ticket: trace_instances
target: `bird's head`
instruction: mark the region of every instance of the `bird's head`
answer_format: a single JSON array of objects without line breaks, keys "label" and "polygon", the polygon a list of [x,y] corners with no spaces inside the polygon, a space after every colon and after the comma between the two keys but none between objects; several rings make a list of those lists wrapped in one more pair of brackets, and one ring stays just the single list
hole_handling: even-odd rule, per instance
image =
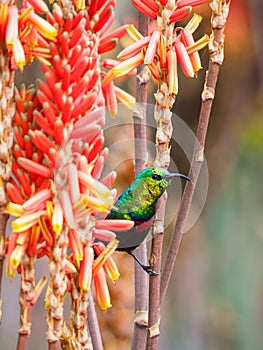
[{"label": "bird's head", "polygon": [[180,177],[185,179],[188,181],[192,182],[190,178],[182,174],[178,173],[170,173],[166,170],[162,168],[156,167],[150,167],[152,168],[147,168],[141,171],[137,176],[136,180],[143,181],[147,184],[150,193],[156,197],[158,198],[162,195],[164,191],[170,184],[172,178],[175,177]]}]

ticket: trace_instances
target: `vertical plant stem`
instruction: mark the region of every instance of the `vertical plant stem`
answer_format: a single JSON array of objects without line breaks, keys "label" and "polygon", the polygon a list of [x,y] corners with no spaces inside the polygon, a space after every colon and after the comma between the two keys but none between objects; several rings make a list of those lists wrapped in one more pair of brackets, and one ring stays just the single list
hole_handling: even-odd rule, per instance
[{"label": "vertical plant stem", "polygon": [[92,292],[90,292],[89,295],[88,315],[88,326],[92,341],[93,349],[96,350],[103,350],[103,346],[97,316],[95,307],[93,299]]},{"label": "vertical plant stem", "polygon": [[[154,270],[159,275],[155,276],[150,276],[149,293],[149,306],[148,331],[146,350],[152,350],[157,349],[160,330],[159,332],[160,314],[160,299],[161,267],[163,242],[164,228],[164,221],[167,197],[167,192],[158,200],[158,207],[156,212],[150,260]],[[161,78],[158,83],[158,89],[155,95],[156,104],[155,105],[154,116],[156,123],[156,157],[153,165],[167,169],[170,162],[170,146],[169,146],[172,135],[173,129],[171,120],[172,116],[171,110],[176,98],[175,94],[169,92],[169,88],[167,71],[163,69]],[[160,21],[160,28],[165,38],[167,48],[172,47],[173,41],[173,24],[168,24],[165,19],[167,14],[164,10],[161,15],[163,16],[163,21]]]},{"label": "vertical plant stem", "polygon": [[210,56],[210,60],[202,95],[202,103],[196,135],[196,140],[189,175],[192,179],[194,184],[187,183],[185,187],[178,213],[175,225],[165,261],[161,281],[161,301],[163,300],[170,280],[182,237],[185,221],[189,212],[190,207],[194,192],[195,187],[202,164],[203,164],[205,143],[208,125],[211,113],[212,106],[214,98],[216,85],[220,68],[223,63],[224,55],[224,30],[229,10],[230,3],[224,0],[213,0],[210,5],[212,9],[211,26],[212,24],[212,32],[209,45]]},{"label": "vertical plant stem", "polygon": [[54,234],[54,238],[55,242],[52,248],[52,254],[49,262],[50,280],[50,284],[48,289],[46,298],[48,303],[48,315],[47,319],[48,325],[48,330],[47,337],[49,344],[49,350],[59,349],[60,345],[60,339],[62,335],[63,315],[64,307],[63,309],[64,298],[67,288],[67,284],[64,267],[65,266],[66,252],[68,242],[67,233],[67,228],[65,225],[59,237]]},{"label": "vertical plant stem", "polygon": [[25,254],[22,259],[21,264],[21,277],[20,300],[19,298],[20,306],[20,325],[18,337],[17,350],[21,350],[26,348],[26,343],[31,331],[31,320],[30,316],[31,310],[31,302],[34,296],[35,292],[35,279],[34,260]]},{"label": "vertical plant stem", "polygon": [[16,350],[25,350],[26,348],[27,341],[28,337],[28,335],[25,335],[19,334]]},{"label": "vertical plant stem", "polygon": [[[148,276],[140,267],[137,263],[134,264],[135,274],[135,318],[134,329],[131,348],[134,350],[139,350],[144,348],[146,344],[147,334],[146,325],[147,327],[148,289]],[[134,127],[134,132],[135,162],[135,173],[137,174],[146,166],[146,122],[147,100],[147,96],[148,80],[140,80],[137,76],[136,85],[136,101],[139,105],[135,110],[133,115]],[[138,15],[138,23],[139,21],[138,30],[144,35],[148,35],[148,25],[149,21],[148,18],[139,12]],[[145,265],[147,260],[147,249],[146,242],[143,242],[136,251],[137,256]],[[138,69],[138,76],[142,71],[142,65]]]},{"label": "vertical plant stem", "polygon": [[[160,318],[160,297],[161,267],[162,254],[163,242],[163,231],[162,233],[157,234],[152,241],[151,254],[151,258],[150,265],[154,266],[154,270],[159,273],[156,275],[150,276],[149,291],[150,289],[149,298],[149,324],[150,326],[148,330],[147,345],[146,350],[157,349],[158,345],[159,328]],[[156,216],[156,222],[164,219],[167,198],[167,194],[166,192],[160,199],[158,203],[158,208]]]},{"label": "vertical plant stem", "polygon": [[80,290],[78,282],[78,274],[71,282],[72,291],[71,296],[70,324],[72,329],[71,331],[74,333],[74,337],[77,348],[82,348],[86,350],[92,348],[91,341],[90,336],[89,338],[87,316],[88,318],[88,306],[89,292],[85,292]]}]

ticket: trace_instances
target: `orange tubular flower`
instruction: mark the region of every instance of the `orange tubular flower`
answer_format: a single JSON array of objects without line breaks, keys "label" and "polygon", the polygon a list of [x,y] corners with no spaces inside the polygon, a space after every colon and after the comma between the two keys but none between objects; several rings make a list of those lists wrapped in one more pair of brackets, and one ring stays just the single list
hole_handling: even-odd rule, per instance
[{"label": "orange tubular flower", "polygon": [[19,157],[18,160],[18,164],[24,169],[34,174],[40,175],[46,177],[50,177],[52,173],[52,170],[43,165],[42,165],[31,160],[23,157]]},{"label": "orange tubular flower", "polygon": [[151,38],[148,45],[145,55],[144,60],[144,64],[150,64],[153,62],[156,52],[161,32],[159,30],[155,30],[151,36]]},{"label": "orange tubular flower", "polygon": [[113,254],[116,249],[118,245],[119,241],[115,239],[114,238],[111,242],[110,241],[106,247],[99,246],[101,244],[95,245],[95,251],[99,254],[97,258],[95,259],[92,270],[92,275],[95,276],[98,272],[101,267],[103,267],[109,257]]},{"label": "orange tubular flower", "polygon": [[[141,52],[142,47],[146,46],[149,42],[151,37],[149,36],[147,36],[137,41],[121,51],[118,55],[117,57],[122,60],[127,59],[136,55],[140,52]],[[118,61],[114,61],[117,62],[118,64]]]},{"label": "orange tubular flower", "polygon": [[[107,257],[104,254],[105,263],[104,261],[103,267],[106,274],[110,279],[114,282],[119,278],[120,274],[116,264],[115,263],[111,256]],[[99,256],[107,249],[103,243],[102,243],[99,242],[94,245],[94,249],[97,255],[99,255]]]},{"label": "orange tubular flower", "polygon": [[111,307],[112,305],[110,300],[110,296],[106,280],[105,273],[103,269],[104,268],[100,268],[97,273],[94,277],[94,282],[95,290],[97,298],[98,303],[102,310],[104,311]]},{"label": "orange tubular flower", "polygon": [[153,19],[156,19],[157,17],[157,12],[151,9],[151,7],[146,5],[142,0],[132,0],[132,4],[136,9],[144,14],[149,17]]},{"label": "orange tubular flower", "polygon": [[143,39],[143,35],[137,30],[133,24],[132,24],[127,27],[127,32],[131,39],[135,41],[137,41]]},{"label": "orange tubular flower", "polygon": [[29,199],[24,202],[23,207],[26,211],[36,211],[44,208],[45,207],[45,203],[50,199],[52,194],[50,189],[43,189],[35,194]]},{"label": "orange tubular flower", "polygon": [[52,229],[57,235],[61,235],[60,234],[62,230],[63,220],[63,212],[61,207],[59,203],[58,202],[54,205],[54,209],[52,217]]},{"label": "orange tubular flower", "polygon": [[0,39],[3,40],[4,40],[5,35],[6,31],[7,20],[8,16],[8,7],[7,3],[1,3],[0,6]]},{"label": "orange tubular flower", "polygon": [[141,64],[142,64],[144,60],[141,53],[140,53],[130,58],[122,62],[121,62],[113,68],[109,72],[103,80],[101,85],[105,86],[111,81],[115,78],[120,77],[126,75]]},{"label": "orange tubular flower", "polygon": [[5,39],[7,47],[8,48],[12,48],[17,40],[18,38],[18,9],[16,5],[12,5],[8,7],[8,16],[6,30],[6,35]]},{"label": "orange tubular flower", "polygon": [[166,55],[167,54],[166,41],[165,36],[162,34],[161,34],[159,39],[158,50],[159,48],[159,53],[160,65],[161,69],[165,69],[167,68],[167,64]]},{"label": "orange tubular flower", "polygon": [[32,227],[38,222],[39,218],[43,215],[45,215],[46,211],[45,210],[41,210],[30,214],[25,214],[20,217],[12,222],[12,227],[14,232],[22,232]]},{"label": "orange tubular flower", "polygon": [[11,233],[9,237],[8,243],[7,256],[6,272],[8,276],[13,277],[15,276],[15,270],[16,270],[11,263],[11,256],[16,246],[17,233]]},{"label": "orange tubular flower", "polygon": [[176,52],[177,54],[178,60],[180,63],[184,74],[188,77],[194,77],[194,70],[188,53],[185,47],[182,42],[176,42],[175,45]]},{"label": "orange tubular flower", "polygon": [[49,12],[48,6],[46,4],[43,0],[28,0],[29,4],[30,3],[37,13],[44,14]]},{"label": "orange tubular flower", "polygon": [[33,24],[39,33],[45,38],[52,40],[54,40],[57,35],[57,30],[50,24],[42,18],[36,14],[32,11],[31,11],[28,17],[29,22]]},{"label": "orange tubular flower", "polygon": [[23,256],[27,248],[28,244],[28,242],[26,242],[22,245],[17,245],[13,251],[10,257],[10,263],[14,270],[15,269],[16,269],[20,263]]},{"label": "orange tubular flower", "polygon": [[76,262],[78,267],[80,267],[80,263],[83,259],[83,246],[80,239],[79,235],[74,230],[70,229],[68,233],[69,243],[70,247],[72,251],[73,256]]},{"label": "orange tubular flower", "polygon": [[181,8],[185,6],[197,6],[205,3],[209,0],[178,0],[177,3],[178,8]]},{"label": "orange tubular flower", "polygon": [[92,265],[94,257],[94,253],[93,248],[87,245],[84,249],[84,254],[83,261],[81,262],[79,279],[79,283],[80,289],[86,292],[90,290],[92,275]]},{"label": "orange tubular flower", "polygon": [[177,58],[176,53],[174,49],[167,51],[167,56],[168,76],[168,81],[169,93],[172,94],[177,95],[178,91],[178,79],[177,62]]},{"label": "orange tubular flower", "polygon": [[95,224],[95,228],[100,229],[106,229],[118,232],[119,231],[125,231],[130,229],[134,226],[134,222],[130,220],[124,220],[118,219],[120,220],[107,219],[109,220],[97,220]]},{"label": "orange tubular flower", "polygon": [[22,71],[24,66],[26,63],[25,53],[24,52],[23,47],[19,39],[17,38],[12,47],[12,49],[14,56],[15,61],[20,70]]},{"label": "orange tubular flower", "polygon": [[190,15],[191,11],[192,11],[192,7],[190,6],[185,6],[181,8],[177,8],[174,12],[170,17],[170,22],[176,22],[181,20],[185,18],[189,15]]},{"label": "orange tubular flower", "polygon": [[41,231],[40,226],[36,226],[36,225],[32,227],[30,237],[28,246],[27,250],[27,254],[31,257],[32,257],[36,256],[37,250],[37,243],[39,242],[40,234]]}]

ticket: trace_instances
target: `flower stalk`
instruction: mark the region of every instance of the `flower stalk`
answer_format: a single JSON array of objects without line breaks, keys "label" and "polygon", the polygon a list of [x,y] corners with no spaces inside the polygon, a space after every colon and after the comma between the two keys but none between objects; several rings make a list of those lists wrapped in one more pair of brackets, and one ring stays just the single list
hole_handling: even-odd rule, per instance
[{"label": "flower stalk", "polygon": [[219,71],[223,63],[224,55],[224,32],[230,6],[230,2],[226,0],[214,0],[209,4],[212,11],[211,20],[212,34],[210,35],[209,46],[210,59],[202,95],[202,102],[196,134],[196,142],[194,148],[189,175],[193,182],[192,184],[186,184],[180,205],[174,229],[164,264],[161,283],[161,293],[160,297],[161,303],[165,295],[176,259],[182,237],[184,224],[190,209],[195,187],[204,158],[204,153],[207,130],[211,113]]},{"label": "flower stalk", "polygon": [[[148,86],[149,80],[140,80],[138,76],[142,73],[143,65],[138,68],[138,75],[136,81],[136,101],[139,105],[135,105],[133,116],[134,138],[137,141],[134,143],[135,165],[135,173],[137,174],[147,166],[146,135],[146,124],[147,106]],[[148,292],[148,277],[136,262],[134,265],[135,281],[135,311],[134,328],[131,347],[133,350],[145,348],[147,336],[147,330],[148,302],[147,298]],[[149,19],[145,15],[138,11],[138,31],[148,38],[148,33]],[[136,252],[139,259],[145,264],[147,264],[147,249],[146,242],[143,242]],[[137,316],[144,314],[143,318]]]}]

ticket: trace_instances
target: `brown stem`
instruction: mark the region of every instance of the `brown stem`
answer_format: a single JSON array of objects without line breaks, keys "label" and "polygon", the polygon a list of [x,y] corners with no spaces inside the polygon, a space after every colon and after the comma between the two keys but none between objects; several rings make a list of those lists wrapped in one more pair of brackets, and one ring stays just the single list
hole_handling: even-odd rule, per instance
[{"label": "brown stem", "polygon": [[212,11],[211,24],[212,22],[212,33],[209,46],[210,56],[210,60],[205,83],[202,95],[202,103],[196,135],[196,140],[189,175],[192,179],[194,184],[187,183],[185,187],[178,213],[175,225],[165,261],[161,281],[161,303],[164,297],[170,280],[182,237],[185,221],[189,212],[190,207],[199,173],[203,162],[205,142],[215,91],[217,81],[220,68],[223,62],[224,32],[224,28],[228,13],[229,5],[231,4],[223,0],[214,0],[212,2],[215,7]]},{"label": "brown stem", "polygon": [[88,326],[92,341],[93,349],[96,350],[103,350],[103,346],[97,316],[93,299],[92,293],[90,292],[89,298],[88,313],[87,318],[88,322]]},{"label": "brown stem", "polygon": [[60,350],[60,345],[59,347],[60,343],[58,341],[54,341],[56,342],[49,343],[48,349],[51,350]]},{"label": "brown stem", "polygon": [[[135,317],[134,329],[131,348],[137,350],[145,348],[147,335],[146,324],[147,326],[147,307],[148,285],[148,276],[136,262],[135,265]],[[135,110],[133,115],[134,125],[134,135],[135,143],[134,141],[135,153],[135,171],[137,175],[146,165],[146,112],[148,81],[142,81],[137,77],[136,86],[136,102],[139,103],[139,110]],[[143,35],[148,35],[148,24],[149,22],[147,17],[140,13],[138,14],[139,30]],[[147,260],[147,252],[146,241],[135,251],[137,256],[145,265]],[[142,66],[138,68],[138,74],[142,73]],[[145,315],[142,318],[141,315]]]},{"label": "brown stem", "polygon": [[[153,266],[153,268],[159,275],[150,277],[149,294],[149,310],[147,342],[146,350],[154,350],[158,348],[160,313],[160,289],[161,277],[160,279],[164,230],[164,221],[167,197],[167,193],[159,200],[155,218],[154,235],[152,242],[151,255],[151,259]],[[171,110],[175,100],[175,95],[169,92],[168,79],[168,75],[166,70],[163,70],[161,78],[158,84],[158,89],[155,95],[156,104],[155,105],[154,116],[156,123],[156,157],[153,165],[167,169],[170,162],[170,144],[173,128],[171,120],[172,114]],[[167,24],[166,18],[167,14],[166,11],[162,11],[161,14],[162,20],[160,20],[159,26],[165,38],[167,48],[172,46],[173,40],[173,24]]]},{"label": "brown stem", "polygon": [[163,246],[163,232],[158,231],[161,229],[163,231],[163,223],[165,212],[167,197],[167,193],[165,193],[158,202],[158,207],[155,220],[156,220],[156,224],[154,226],[154,238],[152,241],[151,253],[150,264],[154,271],[158,273],[158,275],[150,275],[149,291],[150,289],[149,298],[149,326],[148,331],[147,344],[146,349],[149,350],[153,349],[157,349],[158,345],[159,328],[160,316],[160,293],[161,271],[162,250]]},{"label": "brown stem", "polygon": [[26,348],[26,347],[28,336],[27,334],[19,334],[18,339],[16,350],[25,350]]}]

